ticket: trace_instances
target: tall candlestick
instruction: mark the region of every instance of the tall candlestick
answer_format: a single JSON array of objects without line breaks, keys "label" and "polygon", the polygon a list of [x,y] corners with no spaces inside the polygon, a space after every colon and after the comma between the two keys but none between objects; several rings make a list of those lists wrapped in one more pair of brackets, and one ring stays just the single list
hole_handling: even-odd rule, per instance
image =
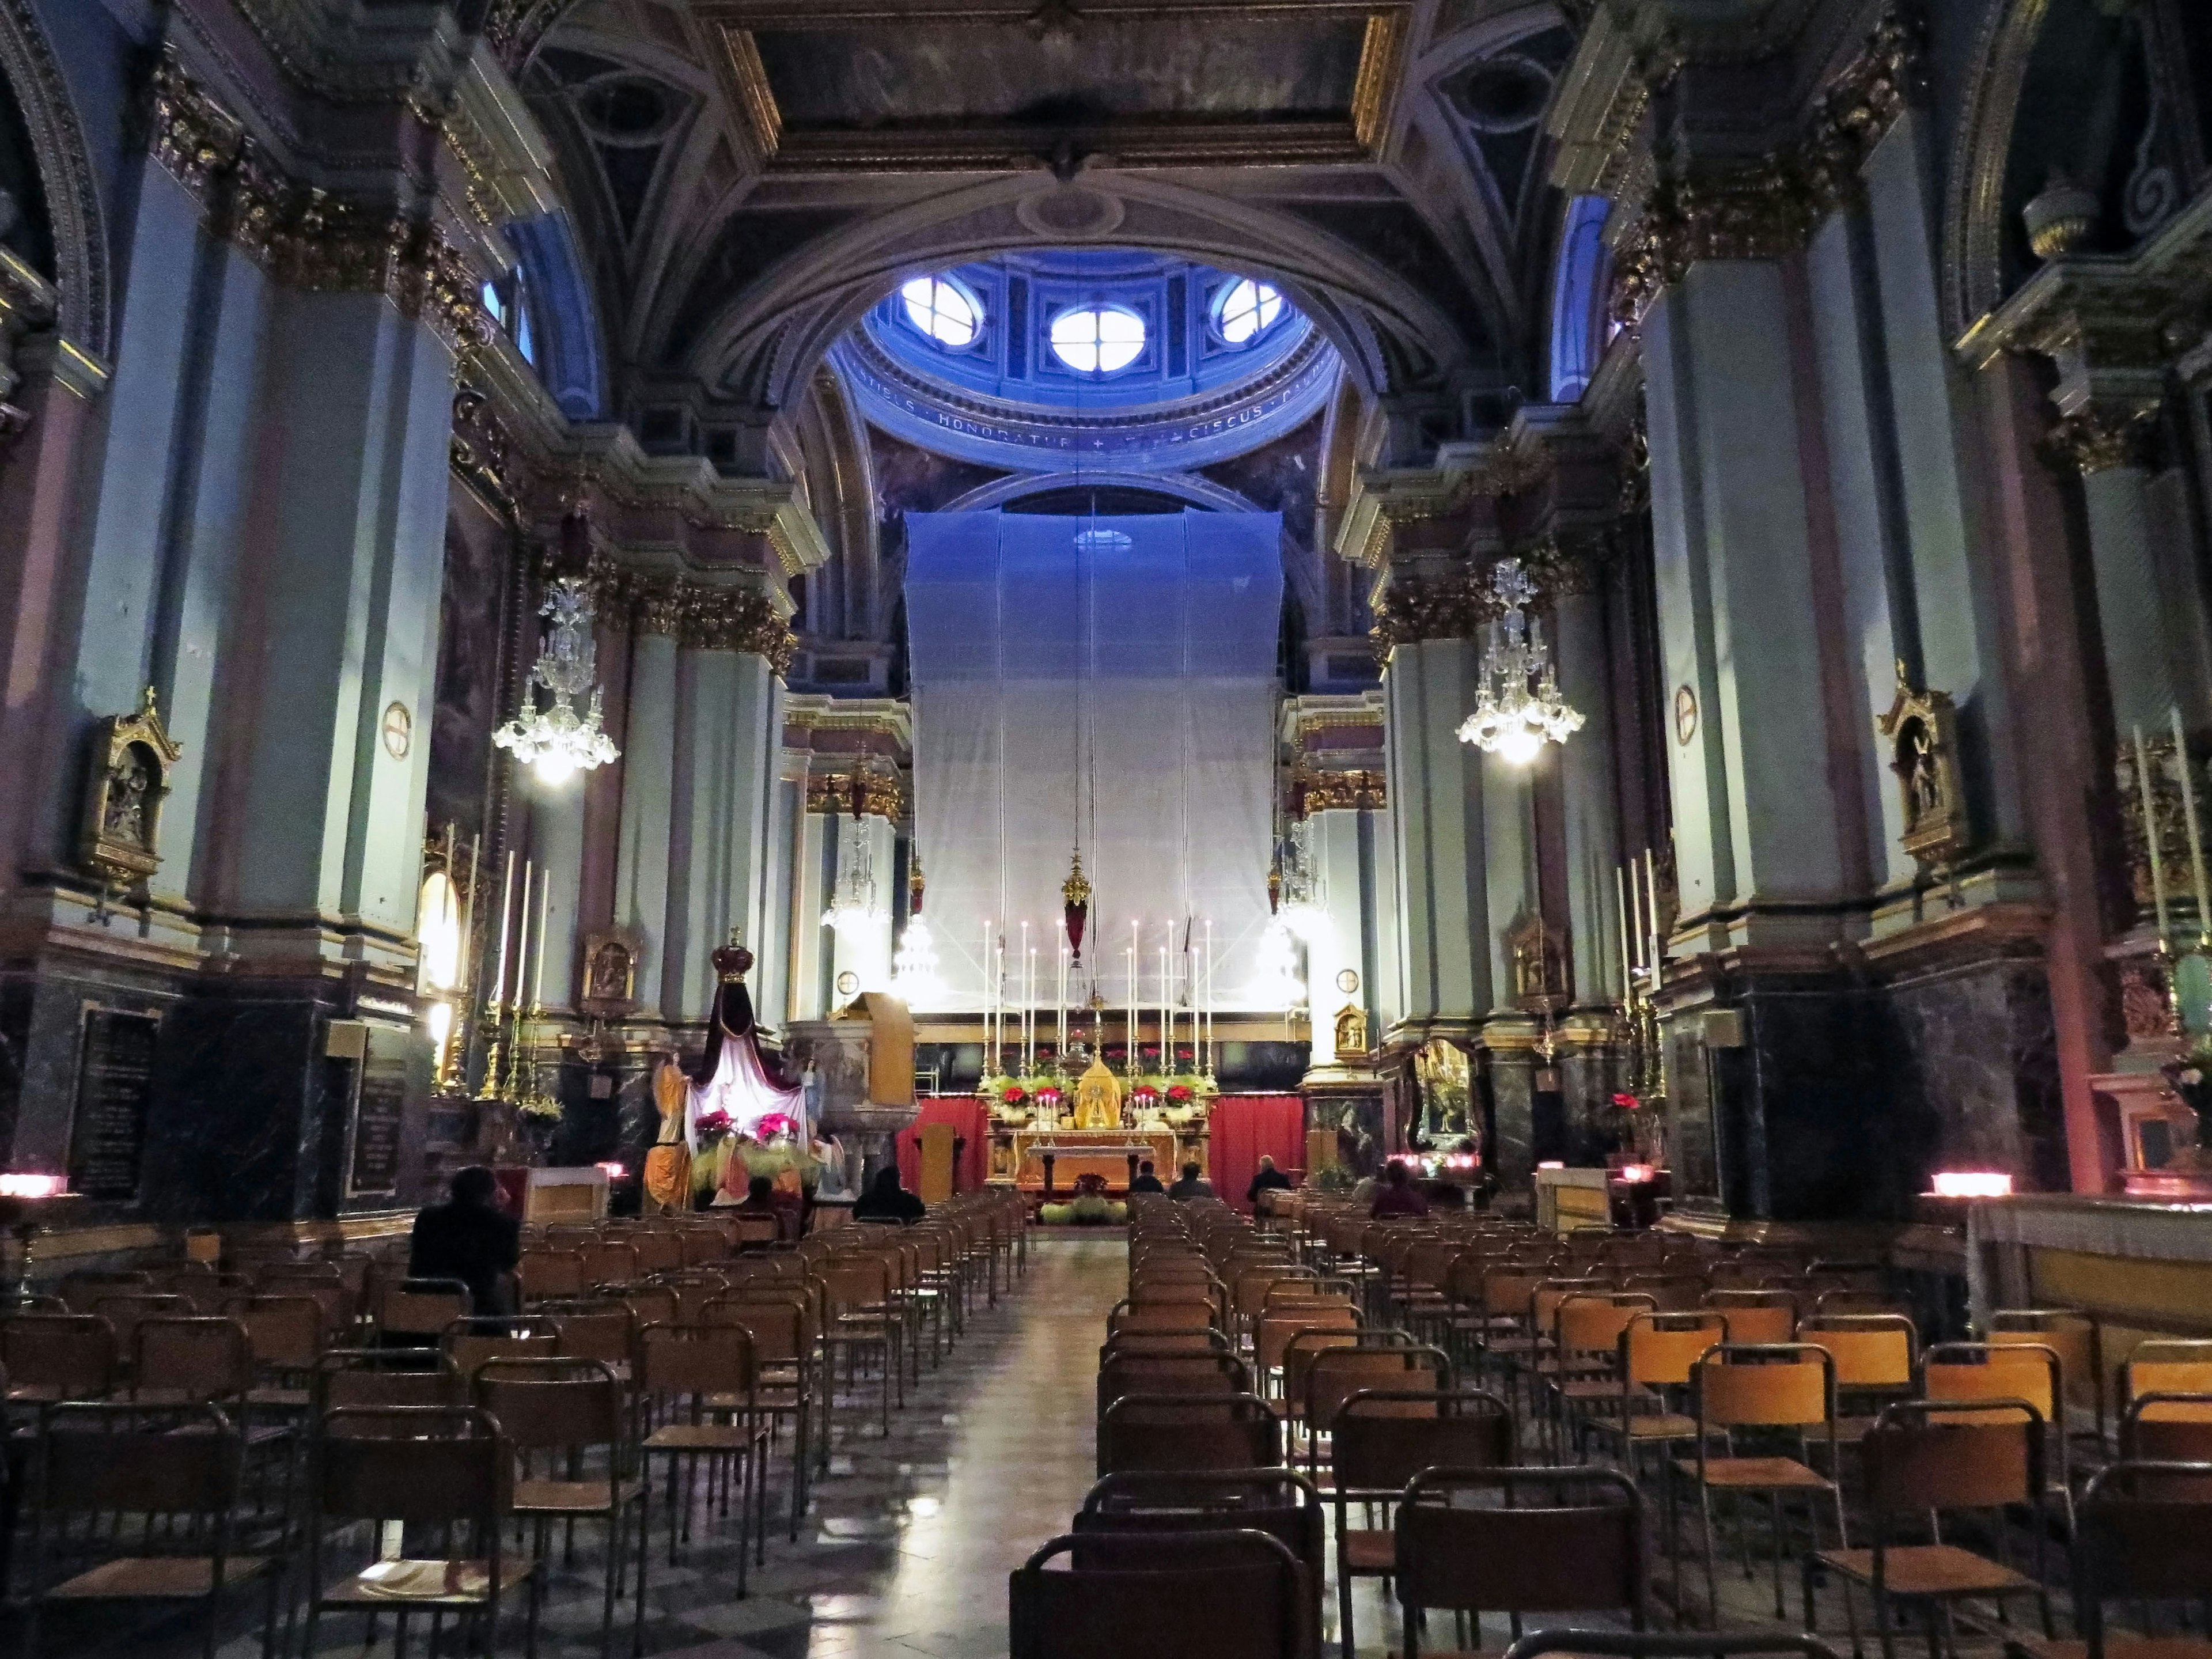
[{"label": "tall candlestick", "polygon": [[[1127,997],[1127,1032],[1126,1061],[1130,1076],[1137,1075],[1139,1054],[1138,1041],[1138,973],[1136,948],[1133,945],[1126,953]],[[1133,921],[1133,937],[1136,927]]]},{"label": "tall candlestick", "polygon": [[460,942],[456,967],[455,985],[463,994],[460,1000],[465,1008],[466,993],[473,984],[473,923],[478,893],[478,866],[481,836],[472,836],[466,860],[467,884],[460,915]]},{"label": "tall candlestick", "polygon": [[2212,945],[2212,904],[2208,904],[2208,887],[2204,844],[2201,833],[2186,737],[2178,705],[2171,710],[2176,760],[2180,776],[2193,879],[2200,949]]},{"label": "tall candlestick", "polygon": [[2169,935],[2167,908],[2162,861],[2148,752],[2139,725],[2132,732],[2137,766],[2137,778],[2152,884],[2157,936],[2162,945]]},{"label": "tall candlestick", "polygon": [[1656,858],[1652,849],[1647,848],[1644,854],[1646,893],[1650,913],[1650,966],[1653,988],[1656,992],[1661,983],[1663,962],[1661,926],[1656,874]]},{"label": "tall candlestick", "polygon": [[988,918],[983,925],[981,951],[978,959],[979,980],[979,1008],[981,1022],[982,1043],[985,1053],[982,1072],[985,1081],[995,1073],[990,1056],[992,1036],[991,1019],[993,1005],[990,981],[992,958],[990,923]]},{"label": "tall candlestick", "polygon": [[1632,999],[1632,980],[1631,975],[1629,944],[1630,933],[1627,904],[1627,889],[1626,875],[1621,866],[1615,866],[1617,918],[1619,931],[1624,1003]]},{"label": "tall candlestick", "polygon": [[1213,1045],[1216,1008],[1215,987],[1215,962],[1213,946],[1213,925],[1210,916],[1205,922],[1205,1023],[1200,1045],[1203,1059],[1200,1070],[1210,1074],[1214,1066]]},{"label": "tall candlestick", "polygon": [[1645,968],[1643,953],[1646,932],[1640,860],[1632,855],[1627,860],[1630,906],[1628,915],[1632,920],[1625,923],[1625,930],[1633,939],[1633,958],[1624,964],[1632,982],[1632,972]]},{"label": "tall candlestick", "polygon": [[1056,951],[1057,1060],[1064,1063],[1068,1044],[1068,1006],[1069,948],[1064,919],[1060,924]]},{"label": "tall candlestick", "polygon": [[533,1014],[542,1013],[544,1008],[543,995],[547,940],[550,931],[550,906],[551,872],[549,868],[540,872],[540,903],[537,937],[537,951],[532,981],[532,1007]]},{"label": "tall candlestick", "polygon": [[1159,951],[1159,969],[1160,1016],[1158,1028],[1160,1034],[1161,1049],[1161,1069],[1163,1075],[1171,1074],[1172,1057],[1170,1048],[1171,1034],[1169,1024],[1170,1004],[1168,981],[1169,968],[1169,948],[1164,945]]},{"label": "tall candlestick", "polygon": [[1036,952],[1035,946],[1026,946],[1027,955],[1024,975],[1024,998],[1026,1018],[1026,1060],[1029,1069],[1033,1074],[1036,1067],[1036,1035],[1037,1025],[1035,996]]},{"label": "tall candlestick", "polygon": [[535,866],[526,859],[522,865],[520,877],[520,903],[518,922],[511,1006],[518,1014],[523,1011],[526,975],[530,959],[529,943],[531,916],[531,901],[533,887]]},{"label": "tall candlestick", "polygon": [[510,942],[516,854],[512,848],[507,852],[503,882],[499,944],[495,981],[488,1003],[495,1008],[504,1000],[508,947]]}]

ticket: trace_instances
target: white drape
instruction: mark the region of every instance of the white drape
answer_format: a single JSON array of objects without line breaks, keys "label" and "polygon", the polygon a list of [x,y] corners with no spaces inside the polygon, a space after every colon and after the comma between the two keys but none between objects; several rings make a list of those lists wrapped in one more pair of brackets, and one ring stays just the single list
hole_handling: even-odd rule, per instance
[{"label": "white drape", "polygon": [[1281,588],[1279,515],[1189,513],[1091,520],[992,512],[908,515],[907,597],[915,728],[916,826],[950,1009],[975,1009],[986,996],[986,938],[1004,939],[1006,999],[1020,998],[1024,920],[1036,955],[1036,1001],[1051,1005],[1063,884],[1079,831],[1094,895],[1084,979],[1070,988],[1078,1006],[1096,989],[1111,1008],[1127,1005],[1132,921],[1138,922],[1139,1001],[1160,1002],[1160,949],[1170,946],[1170,975],[1185,1007],[1211,920],[1220,1006],[1236,1006],[1266,923]]}]

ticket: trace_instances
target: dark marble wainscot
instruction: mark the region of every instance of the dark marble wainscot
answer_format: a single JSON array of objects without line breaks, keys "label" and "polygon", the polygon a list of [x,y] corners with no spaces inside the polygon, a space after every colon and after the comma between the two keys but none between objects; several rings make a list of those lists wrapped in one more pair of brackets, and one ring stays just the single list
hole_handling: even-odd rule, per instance
[{"label": "dark marble wainscot", "polygon": [[1555,1158],[1571,1166],[1600,1167],[1611,1152],[1622,1150],[1613,1096],[1627,1086],[1627,1060],[1608,1046],[1585,1043],[1561,1043],[1553,1062],[1559,1083],[1558,1151],[1540,1151],[1540,1157]]},{"label": "dark marble wainscot", "polygon": [[[164,1022],[179,999],[176,981],[167,976],[100,960],[50,957],[36,969],[11,969],[0,976],[0,1150],[4,1150],[4,1167],[60,1171],[69,1169],[88,1012],[96,1009]],[[131,1200],[87,1206],[75,1224],[100,1218],[93,1212],[131,1209]]]},{"label": "dark marble wainscot", "polygon": [[[203,989],[180,1001],[164,1024],[151,1105],[144,1204],[149,1214],[174,1221],[282,1222],[408,1207],[424,1198],[424,1146],[432,1079],[431,1045],[419,1028],[381,1018],[354,1019],[352,995],[343,981],[244,981]],[[354,1156],[354,1120],[363,1079],[397,1094],[399,1141],[387,1176]]]},{"label": "dark marble wainscot", "polygon": [[1485,1154],[1486,1165],[1501,1197],[1532,1196],[1534,1164],[1534,1093],[1537,1058],[1532,1049],[1516,1042],[1513,1046],[1486,1048],[1485,1056],[1489,1136]]},{"label": "dark marble wainscot", "polygon": [[2043,968],[2034,961],[2005,959],[1960,965],[1888,984],[1884,996],[1899,1065],[1893,1086],[1910,1095],[1914,1146],[1923,1169],[1990,1170],[2010,1172],[2021,1187],[2062,1193],[2070,1187],[2053,1015]]}]

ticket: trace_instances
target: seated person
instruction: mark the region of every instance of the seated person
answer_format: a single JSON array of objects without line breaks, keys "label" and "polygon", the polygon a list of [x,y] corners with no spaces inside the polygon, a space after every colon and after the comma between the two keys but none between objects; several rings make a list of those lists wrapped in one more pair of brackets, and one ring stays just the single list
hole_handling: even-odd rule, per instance
[{"label": "seated person", "polygon": [[753,1174],[748,1179],[746,1198],[721,1213],[740,1217],[762,1217],[776,1220],[780,1237],[783,1235],[785,1207],[777,1203],[775,1180],[769,1176]]},{"label": "seated person", "polygon": [[1166,1190],[1170,1200],[1185,1200],[1199,1198],[1212,1198],[1215,1196],[1214,1189],[1209,1182],[1202,1178],[1199,1164],[1187,1161],[1182,1167],[1180,1179]]},{"label": "seated person", "polygon": [[448,1202],[424,1207],[415,1220],[410,1238],[408,1273],[410,1278],[459,1280],[469,1289],[472,1312],[481,1315],[514,1312],[517,1302],[513,1273],[520,1261],[520,1222],[496,1207],[496,1182],[489,1168],[471,1164],[455,1172],[450,1181]]},{"label": "seated person", "polygon": [[1425,1218],[1431,1212],[1427,1200],[1411,1182],[1409,1170],[1404,1163],[1395,1158],[1385,1167],[1383,1185],[1375,1196],[1370,1212],[1371,1219]]},{"label": "seated person", "polygon": [[1292,1189],[1293,1182],[1279,1170],[1271,1155],[1262,1155],[1259,1161],[1258,1170],[1248,1188],[1247,1203],[1256,1207],[1260,1202],[1261,1194],[1267,1191]]},{"label": "seated person", "polygon": [[1154,1162],[1146,1159],[1139,1165],[1139,1172],[1131,1183],[1131,1193],[1164,1194],[1167,1189],[1156,1175]]},{"label": "seated person", "polygon": [[921,1220],[926,1213],[926,1206],[919,1196],[903,1190],[896,1163],[885,1164],[870,1184],[866,1193],[854,1205],[854,1220],[909,1224]]}]

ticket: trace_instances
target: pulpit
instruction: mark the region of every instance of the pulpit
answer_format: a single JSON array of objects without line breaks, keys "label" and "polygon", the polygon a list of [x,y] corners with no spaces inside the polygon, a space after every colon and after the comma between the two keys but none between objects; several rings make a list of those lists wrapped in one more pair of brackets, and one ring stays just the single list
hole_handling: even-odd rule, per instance
[{"label": "pulpit", "polygon": [[892,1139],[917,1116],[914,1088],[914,1022],[904,1002],[884,993],[864,993],[831,1020],[793,1023],[783,1030],[786,1073],[810,1072],[810,1111],[818,1110],[820,1136],[837,1139],[850,1163],[856,1156],[862,1167],[848,1172],[857,1187],[895,1158]]}]

